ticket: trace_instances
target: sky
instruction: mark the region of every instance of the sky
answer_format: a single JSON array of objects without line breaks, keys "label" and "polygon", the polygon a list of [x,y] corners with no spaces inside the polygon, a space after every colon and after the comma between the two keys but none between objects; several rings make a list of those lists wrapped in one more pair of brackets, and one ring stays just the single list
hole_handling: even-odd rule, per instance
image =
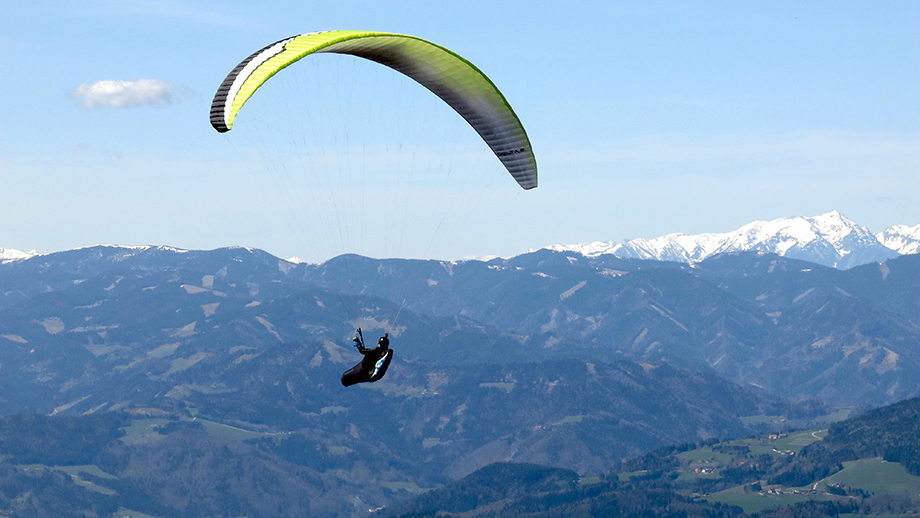
[{"label": "sky", "polygon": [[[517,254],[552,244],[651,238],[670,233],[729,232],[751,221],[839,212],[877,233],[894,224],[920,225],[920,3],[914,1],[719,2],[623,1],[584,2],[464,1],[340,1],[38,0],[6,4],[0,20],[0,63],[7,86],[0,107],[0,248],[51,252],[97,244],[166,245],[190,249],[247,246],[316,263],[347,251],[375,257],[459,258]],[[363,64],[312,62],[266,83],[265,106],[246,106],[234,130],[221,136],[207,120],[212,95],[230,70],[254,51],[290,35],[330,29],[378,30],[419,36],[449,48],[476,64],[502,91],[527,129],[539,165],[540,187],[523,192],[460,118],[431,101],[421,87]],[[258,150],[254,143],[277,133],[308,148],[338,145],[351,169],[297,171],[292,156],[270,144]],[[285,115],[307,120],[324,112],[345,137],[316,136],[315,126],[280,132]],[[313,97],[316,77],[329,78],[326,101]],[[264,125],[262,130],[241,129],[249,119]]]}]

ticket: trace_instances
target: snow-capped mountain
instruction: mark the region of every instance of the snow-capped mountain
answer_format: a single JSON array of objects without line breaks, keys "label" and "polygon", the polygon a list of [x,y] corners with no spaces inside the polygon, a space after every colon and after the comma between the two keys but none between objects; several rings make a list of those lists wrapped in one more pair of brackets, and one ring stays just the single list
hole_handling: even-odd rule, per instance
[{"label": "snow-capped mountain", "polygon": [[[672,261],[693,264],[720,253],[755,251],[777,254],[841,269],[847,269],[863,264],[883,261],[902,255],[920,253],[920,226],[894,225],[875,235],[868,228],[858,225],[836,210],[814,217],[792,217],[766,221],[755,221],[731,232],[690,235],[675,233],[651,239],[636,239],[617,242],[598,242],[564,245],[557,244],[544,248],[555,251],[574,252],[589,257],[607,254],[622,258]],[[124,260],[144,251],[155,249],[165,253],[185,253],[189,251],[166,246],[131,246],[99,245],[87,248],[96,250],[111,249],[110,259],[116,262]],[[14,249],[0,248],[0,264],[15,262],[42,255],[34,251],[26,252]],[[463,260],[491,260],[497,256],[468,257]],[[299,264],[304,262],[293,256],[286,263]]]},{"label": "snow-capped mountain", "polygon": [[904,255],[920,253],[920,225],[909,227],[905,225],[895,225],[876,235],[877,239],[885,246]]},{"label": "snow-capped mountain", "polygon": [[27,259],[37,254],[35,251],[27,252],[22,251],[13,249],[4,248],[0,248],[0,263],[5,263],[20,260]]},{"label": "snow-capped mountain", "polygon": [[719,253],[747,251],[760,251],[809,261],[828,266],[844,269],[871,262],[879,262],[907,253],[916,253],[920,245],[920,227],[894,226],[876,236],[866,228],[855,223],[836,211],[817,216],[783,218],[771,221],[754,221],[732,232],[691,235],[676,233],[652,239],[637,239],[615,243],[611,242],[571,245],[555,245],[547,248],[558,251],[574,251],[586,256],[609,254],[624,258],[651,259],[694,263]]}]

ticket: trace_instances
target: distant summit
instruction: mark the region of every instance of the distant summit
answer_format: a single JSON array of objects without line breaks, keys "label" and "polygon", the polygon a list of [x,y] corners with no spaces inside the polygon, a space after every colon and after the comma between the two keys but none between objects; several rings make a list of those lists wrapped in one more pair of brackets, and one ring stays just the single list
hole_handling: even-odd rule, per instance
[{"label": "distant summit", "polygon": [[920,225],[909,227],[905,225],[895,225],[876,235],[878,239],[883,245],[904,255],[920,253]]},{"label": "distant summit", "polygon": [[748,251],[760,251],[844,269],[872,262],[880,262],[902,255],[917,253],[920,248],[920,226],[895,225],[876,235],[866,228],[855,223],[836,210],[817,216],[783,218],[771,221],[754,221],[732,232],[691,235],[675,233],[652,239],[637,239],[620,242],[596,242],[588,244],[556,245],[546,248],[557,251],[573,251],[589,257],[608,254],[623,258],[650,259],[688,263],[695,263],[720,253]]},{"label": "distant summit", "polygon": [[19,250],[4,248],[0,248],[0,264],[4,264],[13,261],[27,259],[36,255],[37,255],[35,251],[28,252],[24,252]]}]

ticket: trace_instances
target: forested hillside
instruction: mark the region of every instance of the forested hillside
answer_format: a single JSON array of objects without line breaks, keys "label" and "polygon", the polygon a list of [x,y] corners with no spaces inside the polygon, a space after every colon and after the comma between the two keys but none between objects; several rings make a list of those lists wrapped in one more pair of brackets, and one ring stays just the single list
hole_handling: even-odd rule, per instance
[{"label": "forested hillside", "polygon": [[[601,256],[590,258],[545,250],[506,260],[456,262],[388,260],[343,256],[322,265],[293,264],[256,250],[238,248],[201,252],[156,248],[93,247],[0,265],[0,281],[10,288],[0,294],[0,410],[9,417],[1,424],[6,514],[25,517],[43,507],[104,514],[113,506],[161,517],[236,516],[352,516],[446,485],[498,460],[550,466],[579,474],[569,500],[596,510],[614,501],[662,512],[736,513],[713,502],[732,503],[738,496],[820,482],[824,492],[843,491],[854,505],[882,505],[857,491],[873,491],[851,481],[864,470],[912,464],[914,439],[897,432],[878,446],[872,420],[852,422],[845,437],[833,427],[827,443],[804,450],[735,437],[826,425],[870,404],[915,392],[915,337],[920,336],[908,293],[918,263],[908,256],[868,269],[841,271],[768,255],[719,256],[695,266]],[[396,357],[385,379],[375,384],[343,388],[338,377],[361,358],[349,341],[358,325],[371,337],[389,331]],[[652,450],[681,442],[690,449],[642,456]],[[38,502],[26,488],[33,478],[46,489]],[[646,503],[630,500],[644,488],[658,491]],[[910,473],[890,473],[900,487],[910,487]]]},{"label": "forested hillside", "polygon": [[[726,441],[715,440],[672,446],[625,461],[600,478],[580,477],[575,473],[522,464],[494,464],[452,484],[386,509],[380,516],[531,517],[648,516],[739,517],[781,518],[789,517],[830,518],[843,513],[914,516],[920,512],[920,475],[917,471],[918,418],[920,399],[914,399],[872,411],[822,430],[812,430]],[[509,487],[507,494],[492,488]]]},{"label": "forested hillside", "polygon": [[[716,436],[743,436],[755,430],[781,430],[796,422],[805,423],[822,414],[822,406],[790,403],[753,392],[709,374],[667,365],[559,360],[531,364],[447,365],[396,360],[384,382],[345,389],[337,382],[348,352],[325,343],[278,345],[239,363],[197,365],[172,375],[160,392],[131,392],[132,403],[117,409],[80,416],[20,414],[0,419],[0,448],[8,490],[0,496],[0,515],[29,516],[40,508],[73,510],[73,514],[120,507],[158,517],[245,516],[258,517],[351,516],[442,485],[493,462],[495,458],[553,465],[594,476],[606,473],[622,459],[669,444]],[[48,487],[39,502],[28,499],[32,479]]]}]

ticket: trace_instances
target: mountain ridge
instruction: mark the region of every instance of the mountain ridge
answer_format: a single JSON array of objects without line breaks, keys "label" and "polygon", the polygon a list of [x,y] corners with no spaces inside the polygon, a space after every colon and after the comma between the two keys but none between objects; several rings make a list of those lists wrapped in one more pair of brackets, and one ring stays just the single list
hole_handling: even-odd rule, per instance
[{"label": "mountain ridge", "polygon": [[624,259],[608,254],[589,259],[576,253],[541,250],[508,260],[449,262],[340,256],[320,265],[294,264],[259,250],[240,248],[179,252],[168,248],[128,249],[93,247],[0,265],[0,345],[0,362],[9,375],[34,386],[35,397],[50,389],[51,409],[74,402],[55,382],[39,381],[60,369],[61,379],[100,379],[74,367],[81,364],[132,370],[134,364],[155,377],[210,361],[217,348],[256,347],[308,339],[348,342],[357,325],[369,332],[388,332],[400,343],[400,356],[452,363],[500,363],[570,357],[600,360],[628,359],[649,363],[666,362],[716,371],[727,378],[796,399],[815,398],[834,404],[883,404],[918,395],[920,356],[912,345],[920,342],[920,305],[916,299],[920,254],[843,270],[760,252],[724,253],[694,265],[652,260]]},{"label": "mountain ridge", "polygon": [[624,258],[649,259],[694,264],[720,253],[757,251],[804,260],[841,269],[847,269],[863,264],[883,261],[902,255],[916,253],[920,248],[920,226],[894,225],[875,235],[865,227],[858,225],[836,210],[813,217],[796,216],[768,221],[754,221],[730,232],[689,235],[674,233],[652,239],[635,239],[616,242],[598,242],[567,245],[553,245],[545,248],[561,252],[572,251],[590,258],[606,254]]},{"label": "mountain ridge", "polygon": [[[731,232],[694,234],[673,233],[651,239],[639,238],[616,242],[610,241],[573,244],[555,244],[541,248],[561,252],[575,252],[587,257],[611,255],[621,258],[666,261],[694,264],[721,253],[756,251],[804,260],[841,269],[848,269],[856,266],[920,252],[920,226],[893,225],[876,234],[854,222],[836,210],[813,217],[794,216],[768,221],[753,221]],[[103,247],[141,252],[153,249],[183,253],[191,250],[161,245],[122,245],[100,244],[56,252],[40,253],[0,247],[0,265],[57,253]],[[475,260],[488,261],[500,256],[465,257],[451,262]],[[295,256],[282,261],[293,264],[309,264]],[[231,246],[221,248],[253,250],[251,247]],[[533,249],[508,259],[537,251]]]}]

